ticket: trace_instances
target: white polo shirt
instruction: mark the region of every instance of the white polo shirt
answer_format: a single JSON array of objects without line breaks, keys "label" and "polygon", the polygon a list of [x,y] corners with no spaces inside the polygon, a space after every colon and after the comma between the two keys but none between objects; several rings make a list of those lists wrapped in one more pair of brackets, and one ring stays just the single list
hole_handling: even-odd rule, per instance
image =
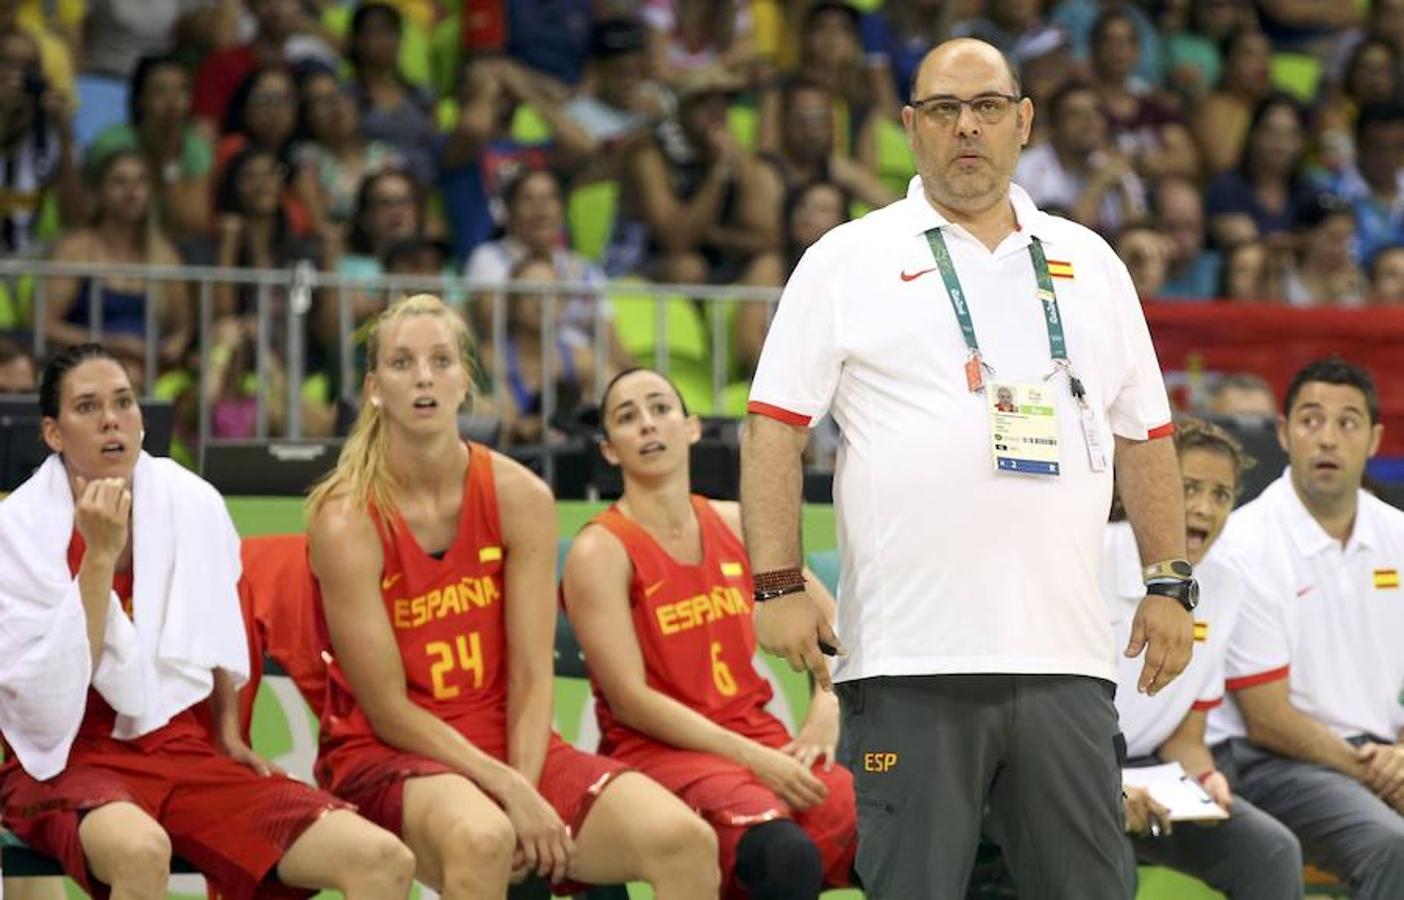
[{"label": "white polo shirt", "polygon": [[[1330,537],[1305,508],[1286,473],[1254,500],[1233,514],[1216,549],[1244,578],[1247,588],[1244,607],[1232,634],[1226,662],[1227,685],[1230,692],[1281,678],[1289,679],[1291,705],[1343,737],[1369,735],[1394,740],[1404,725],[1404,589],[1399,582],[1404,569],[1404,513],[1361,490],[1354,530],[1345,545]],[[1211,740],[1245,735],[1241,716],[1231,702],[1211,713]]]},{"label": "white polo shirt", "polygon": [[1137,440],[1169,433],[1169,406],[1142,312],[1126,269],[1101,237],[1080,225],[1039,212],[1020,187],[1010,187],[1019,228],[993,252],[930,206],[916,177],[904,199],[830,231],[806,252],[785,288],[752,384],[749,411],[811,427],[828,411],[842,430],[834,486],[841,565],[839,632],[848,652],[835,664],[838,681],[885,675],[1000,672],[1115,676],[1111,633],[1096,580],[1112,486],[1112,471],[1092,472],[1068,381],[1059,374],[1053,381],[1061,448],[1061,474],[1053,478],[995,472],[984,395],[968,391],[964,370],[966,347],[924,232],[942,226],[985,359],[1003,381],[1039,381],[1054,370],[1028,246],[1036,234],[1064,276],[1054,279],[1070,360],[1084,383],[1108,455],[1114,434]]},{"label": "white polo shirt", "polygon": [[1122,651],[1129,641],[1134,616],[1145,594],[1140,557],[1130,523],[1121,522],[1108,526],[1101,576],[1103,598],[1112,623],[1118,659],[1116,705],[1129,757],[1153,755],[1192,710],[1209,711],[1222,704],[1225,688],[1224,664],[1229,637],[1243,601],[1244,585],[1236,573],[1216,557],[1215,546],[1194,570],[1202,591],[1195,615],[1195,641],[1191,661],[1184,671],[1153,697],[1138,692],[1137,687],[1145,657],[1127,658]]}]

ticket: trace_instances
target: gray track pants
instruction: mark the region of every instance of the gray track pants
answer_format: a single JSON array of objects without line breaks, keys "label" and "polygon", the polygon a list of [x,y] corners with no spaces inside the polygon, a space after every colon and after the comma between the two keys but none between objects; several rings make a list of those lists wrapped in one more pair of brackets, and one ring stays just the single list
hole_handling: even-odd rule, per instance
[{"label": "gray track pants", "polygon": [[1235,794],[1230,819],[1212,824],[1176,823],[1172,833],[1158,838],[1135,838],[1132,843],[1136,858],[1192,875],[1234,900],[1297,900],[1303,896],[1301,849],[1297,839],[1288,828]]},{"label": "gray track pants", "polygon": [[842,714],[841,760],[855,773],[859,834],[856,867],[868,900],[958,900],[964,896],[988,802],[989,818],[1024,900],[1128,900],[1135,875],[1127,870],[1119,769],[1113,743],[1118,730],[1111,683],[1081,676],[989,675],[942,675],[862,679],[838,685]]},{"label": "gray track pants", "polygon": [[1250,801],[1291,829],[1300,841],[1305,859],[1349,882],[1354,900],[1399,900],[1404,897],[1404,818],[1357,781],[1330,769],[1281,757],[1253,746],[1245,740],[1235,739],[1227,747],[1232,769],[1236,769],[1235,787]]}]

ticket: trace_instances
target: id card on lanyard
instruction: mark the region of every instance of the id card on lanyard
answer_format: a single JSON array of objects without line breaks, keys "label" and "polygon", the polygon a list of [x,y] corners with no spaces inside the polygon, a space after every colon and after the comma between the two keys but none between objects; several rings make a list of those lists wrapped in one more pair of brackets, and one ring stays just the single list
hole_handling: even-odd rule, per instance
[{"label": "id card on lanyard", "polygon": [[[940,227],[925,232],[968,351],[965,366],[967,386],[972,393],[986,392],[991,445],[995,466],[998,470],[1059,475],[1058,431],[1055,406],[1044,385],[999,383],[986,390],[986,375],[993,375],[993,369],[983,360],[970,311]],[[1033,237],[1028,248],[1037,283],[1037,292],[1044,314],[1053,365],[1067,375],[1070,389],[1078,407],[1079,418],[1091,470],[1098,473],[1107,469],[1108,459],[1095,413],[1087,401],[1085,388],[1071,366],[1051,272],[1040,239]]]}]

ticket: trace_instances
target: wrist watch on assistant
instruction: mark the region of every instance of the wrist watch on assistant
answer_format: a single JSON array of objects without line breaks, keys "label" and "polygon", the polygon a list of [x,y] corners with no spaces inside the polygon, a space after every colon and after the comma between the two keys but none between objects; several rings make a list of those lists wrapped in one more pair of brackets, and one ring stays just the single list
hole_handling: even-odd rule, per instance
[{"label": "wrist watch on assistant", "polygon": [[1177,601],[1188,611],[1192,612],[1197,608],[1199,600],[1199,586],[1193,575],[1193,568],[1186,559],[1172,559],[1153,564],[1144,568],[1143,575],[1147,595],[1155,595],[1168,597]]}]

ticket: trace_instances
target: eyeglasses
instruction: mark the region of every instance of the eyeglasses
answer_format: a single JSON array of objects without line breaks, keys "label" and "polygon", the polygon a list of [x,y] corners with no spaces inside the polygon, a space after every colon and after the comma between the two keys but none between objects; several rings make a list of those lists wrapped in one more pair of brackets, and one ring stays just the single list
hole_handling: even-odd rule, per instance
[{"label": "eyeglasses", "polygon": [[937,124],[945,126],[953,125],[959,118],[964,107],[968,105],[979,120],[986,124],[995,124],[1003,120],[1020,98],[1013,94],[985,93],[966,100],[948,95],[938,95],[911,101],[910,106]]}]

